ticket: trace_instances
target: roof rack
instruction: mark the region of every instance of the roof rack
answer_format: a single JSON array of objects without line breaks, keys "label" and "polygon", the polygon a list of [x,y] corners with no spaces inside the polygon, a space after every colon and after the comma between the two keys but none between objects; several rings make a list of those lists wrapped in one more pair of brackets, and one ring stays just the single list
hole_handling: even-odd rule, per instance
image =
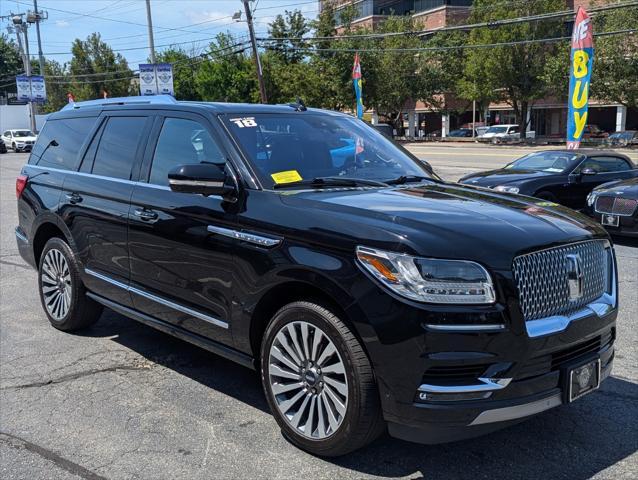
[{"label": "roof rack", "polygon": [[112,98],[91,100],[79,102],[70,103],[64,106],[62,110],[103,107],[115,105],[146,105],[169,104],[174,104],[178,103],[176,99],[169,95],[154,95],[152,96],[141,96],[119,97]]}]

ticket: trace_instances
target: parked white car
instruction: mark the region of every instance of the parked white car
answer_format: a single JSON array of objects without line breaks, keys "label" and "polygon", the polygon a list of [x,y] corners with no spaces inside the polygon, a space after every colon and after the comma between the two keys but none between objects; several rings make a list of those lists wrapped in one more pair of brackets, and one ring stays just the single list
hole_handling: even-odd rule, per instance
[{"label": "parked white car", "polygon": [[28,129],[11,129],[3,132],[1,138],[7,148],[11,148],[15,152],[19,152],[30,151],[37,139],[37,135]]},{"label": "parked white car", "polygon": [[494,143],[497,143],[504,140],[515,139],[520,138],[520,132],[519,125],[515,124],[505,124],[501,125],[494,125],[490,127],[486,130],[484,134],[479,137],[479,141],[490,141]]}]

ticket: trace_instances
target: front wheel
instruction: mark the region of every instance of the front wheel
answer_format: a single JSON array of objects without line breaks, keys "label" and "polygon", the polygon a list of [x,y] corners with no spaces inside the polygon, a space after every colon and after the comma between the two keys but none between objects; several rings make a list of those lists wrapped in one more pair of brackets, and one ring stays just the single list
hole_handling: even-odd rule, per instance
[{"label": "front wheel", "polygon": [[371,365],[358,340],[341,320],[329,310],[317,304],[299,301],[287,305],[277,312],[267,328],[261,351],[261,377],[268,402],[275,418],[286,437],[295,445],[311,453],[323,456],[338,456],[357,449],[373,441],[385,428],[382,418],[378,392]]}]

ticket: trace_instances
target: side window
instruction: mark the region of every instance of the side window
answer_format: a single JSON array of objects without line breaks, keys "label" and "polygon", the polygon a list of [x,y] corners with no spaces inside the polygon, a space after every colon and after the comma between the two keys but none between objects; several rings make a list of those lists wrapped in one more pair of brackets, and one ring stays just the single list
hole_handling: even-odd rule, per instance
[{"label": "side window", "polygon": [[143,117],[110,117],[103,131],[95,157],[92,174],[122,179],[130,179],[132,167],[134,163],[137,150],[147,118]]},{"label": "side window", "polygon": [[198,122],[186,119],[174,118],[165,118],[154,154],[148,183],[159,185],[168,185],[168,174],[176,165],[203,163],[225,164],[225,158],[218,146],[205,128]]},{"label": "side window", "polygon": [[82,117],[47,121],[44,126],[33,149],[32,155],[29,162],[42,166],[67,170],[75,170],[79,164],[78,154],[82,146],[96,121],[96,117]]},{"label": "side window", "polygon": [[624,171],[630,170],[631,166],[623,159],[618,157],[594,157],[588,159],[579,166],[579,171],[588,168],[592,169],[597,173],[604,173]]}]

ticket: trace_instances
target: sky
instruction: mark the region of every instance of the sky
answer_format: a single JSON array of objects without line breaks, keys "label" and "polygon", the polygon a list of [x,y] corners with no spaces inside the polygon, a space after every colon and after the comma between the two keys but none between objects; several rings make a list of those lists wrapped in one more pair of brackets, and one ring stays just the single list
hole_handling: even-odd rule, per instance
[{"label": "sky", "polygon": [[[84,39],[93,32],[100,33],[103,40],[128,60],[130,68],[137,69],[138,64],[147,62],[149,55],[145,0],[38,0],[38,9],[48,11],[49,18],[41,23],[42,47],[45,57],[63,63],[71,59],[70,49],[74,38]],[[233,13],[241,10],[244,20],[243,5],[240,0],[151,0],[152,18],[156,51],[161,51],[175,44],[194,55],[204,52],[211,39],[220,32],[229,31],[240,36],[247,35],[248,30],[246,22],[234,22],[231,17]],[[314,18],[318,15],[319,0],[252,0],[256,34],[266,35],[269,22],[286,10],[300,9],[307,18]],[[33,0],[0,0],[0,16],[33,10]],[[36,32],[34,26],[28,31],[31,56],[37,54]],[[8,20],[3,20],[0,24],[1,31],[7,33]]]}]

